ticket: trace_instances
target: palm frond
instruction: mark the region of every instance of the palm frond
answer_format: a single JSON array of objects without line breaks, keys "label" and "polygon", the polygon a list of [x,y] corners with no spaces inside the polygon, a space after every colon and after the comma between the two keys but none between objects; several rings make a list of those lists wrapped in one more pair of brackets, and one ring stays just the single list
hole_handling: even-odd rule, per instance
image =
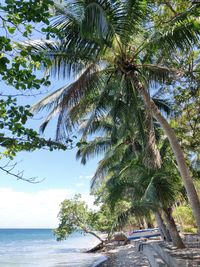
[{"label": "palm frond", "polygon": [[166,172],[163,171],[162,177],[161,175],[155,174],[154,183],[154,189],[155,187],[157,197],[159,202],[163,204],[163,206],[168,206],[168,207],[172,205],[177,197],[179,193],[180,185],[180,181],[179,177],[174,177],[174,180],[169,176],[170,174]]},{"label": "palm frond", "polygon": [[102,89],[97,99],[93,104],[92,107],[93,105],[92,111],[89,118],[85,123],[82,127],[81,131],[82,133],[82,138],[86,138],[86,137],[89,133],[93,132],[93,125],[97,120],[105,117],[106,115],[107,108],[105,104],[106,102],[105,98],[106,100],[107,91]]},{"label": "palm frond", "polygon": [[160,31],[155,32],[149,43],[150,45],[155,47],[159,45],[159,46],[164,47],[167,49],[174,49],[178,48],[183,50],[187,49],[191,47],[191,45],[197,44],[199,40],[199,33],[200,35],[199,25],[196,19],[186,19],[183,21],[179,20],[179,21],[173,23],[173,26],[169,25],[165,28]]},{"label": "palm frond", "polygon": [[127,31],[129,28],[129,32],[128,36],[130,36],[129,38],[131,37],[131,33],[135,35],[140,31],[142,30],[141,27],[145,21],[147,21],[151,11],[150,10],[146,2],[146,1],[137,0],[135,1],[129,0],[125,2],[127,16],[127,20],[129,25],[129,27],[127,27]]},{"label": "palm frond", "polygon": [[[107,134],[106,135],[112,132],[113,128],[113,126],[111,122],[111,118],[106,117],[100,118],[101,119],[97,119],[93,121],[92,125],[88,130],[88,135],[93,134],[99,133],[99,132],[103,134]],[[85,125],[80,125],[80,131],[82,134],[82,128],[83,130],[85,129]]]},{"label": "palm frond", "polygon": [[86,33],[87,37],[100,40],[104,40],[104,44],[111,46],[112,40],[117,35],[121,35],[124,30],[124,25],[126,22],[126,14],[122,2],[111,2],[107,0],[96,0],[94,1],[90,1],[86,2],[85,9],[86,10],[85,14],[85,18],[83,22],[83,29],[87,28],[88,30]]},{"label": "palm frond", "polygon": [[167,99],[163,99],[154,97],[152,97],[152,99],[159,109],[164,112],[168,115],[169,115],[172,109],[170,104],[168,100]]},{"label": "palm frond", "polygon": [[122,213],[118,216],[118,219],[117,224],[123,226],[127,223],[129,218],[132,216],[140,217],[143,216],[147,215],[150,211],[151,209],[155,209],[155,206],[154,208],[153,203],[142,201],[134,201],[132,204],[131,208],[130,208],[126,211]]},{"label": "palm frond", "polygon": [[[63,78],[67,77],[71,78],[72,75],[77,75],[84,70],[86,64],[90,64],[87,62],[93,62],[94,57],[90,54],[86,55],[82,50],[76,51],[71,48],[69,42],[67,45],[65,39],[59,41],[43,40],[39,40],[27,41],[19,44],[29,49],[31,54],[35,54],[42,53],[47,58],[51,61],[51,65],[49,66],[47,70],[50,74],[58,77],[59,78],[63,77]],[[73,53],[73,58],[72,56]]]},{"label": "palm frond", "polygon": [[155,64],[141,64],[143,65],[138,65],[139,70],[142,72],[143,77],[145,77],[145,80],[149,86],[153,86],[155,87],[160,85],[160,83],[163,83],[176,76],[180,71],[163,66],[162,66]]},{"label": "palm frond", "polygon": [[95,91],[95,88],[99,87],[99,83],[101,83],[101,79],[98,75],[98,70],[96,64],[91,64],[85,68],[84,72],[80,74],[76,81],[75,81],[69,85],[62,87],[51,94],[47,96],[31,107],[31,112],[37,112],[43,109],[49,109],[47,110],[53,109],[47,117],[40,130],[44,130],[49,122],[55,115],[59,113],[59,116],[57,124],[57,139],[64,139],[60,134],[65,132],[68,121],[72,126],[72,122],[68,114],[69,110],[77,105],[81,99],[85,96],[88,90]]},{"label": "palm frond", "polygon": [[64,25],[63,24],[67,22],[67,24],[69,20],[74,20],[80,23],[83,19],[84,15],[84,11],[81,4],[77,2],[75,3],[66,3],[66,0],[65,3],[54,3],[54,15],[55,15],[52,20],[54,28],[55,26],[59,27],[62,29]]},{"label": "palm frond", "polygon": [[63,106],[67,107],[68,106],[73,106],[73,105],[78,103],[81,99],[81,98],[85,96],[87,92],[90,92],[95,90],[95,88],[99,88],[99,84],[101,84],[101,77],[98,76],[98,66],[95,64],[90,64],[88,67],[87,65],[84,71],[83,71],[76,81],[71,84],[68,89],[66,93],[63,98],[62,105]]},{"label": "palm frond", "polygon": [[122,143],[120,141],[116,146],[112,147],[111,148],[106,154],[103,159],[99,163],[96,171],[93,177],[92,178],[90,187],[92,191],[93,191],[101,185],[103,181],[107,174],[108,170],[112,168],[116,163],[116,162],[120,161],[120,157],[124,150],[124,147]]},{"label": "palm frond", "polygon": [[63,106],[63,105],[65,101],[65,105],[70,102],[69,101],[70,97],[73,97],[74,101],[78,102],[79,98],[84,94],[84,89],[86,89],[90,80],[91,76],[95,75],[96,67],[95,63],[85,68],[84,72],[78,77],[76,81],[66,86],[64,86],[58,89],[49,95],[45,97],[37,103],[31,107],[31,112],[37,112],[41,110],[42,109],[47,108],[49,109],[53,107],[51,106],[59,106],[57,105]]},{"label": "palm frond", "polygon": [[96,140],[91,141],[86,144],[82,145],[81,149],[80,147],[76,155],[76,158],[79,159],[81,158],[81,163],[84,164],[86,163],[88,159],[93,158],[93,157],[106,152],[111,145],[111,139],[109,138],[104,138],[106,137],[100,138],[102,137],[98,137],[94,139]]},{"label": "palm frond", "polygon": [[45,130],[50,121],[60,112],[60,107],[58,106],[52,110],[45,119],[40,126],[40,131],[43,133]]},{"label": "palm frond", "polygon": [[52,108],[58,107],[59,103],[61,102],[66,91],[67,91],[69,87],[68,85],[60,88],[48,95],[39,101],[30,108],[30,112],[35,113],[36,113],[44,109],[50,110]]}]

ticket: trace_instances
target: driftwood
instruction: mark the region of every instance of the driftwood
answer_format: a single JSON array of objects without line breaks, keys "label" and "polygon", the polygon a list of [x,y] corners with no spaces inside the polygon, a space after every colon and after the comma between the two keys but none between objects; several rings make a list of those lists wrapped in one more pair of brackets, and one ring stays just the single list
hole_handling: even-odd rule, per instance
[{"label": "driftwood", "polygon": [[90,253],[92,253],[102,249],[108,245],[108,244],[112,245],[111,244],[115,246],[118,245],[125,245],[130,244],[130,240],[127,237],[123,232],[118,232],[120,233],[115,233],[112,239],[111,240],[107,239],[109,240],[104,240],[100,239],[97,235],[96,237],[100,240],[101,240],[101,242],[91,249],[85,252]]},{"label": "driftwood", "polygon": [[100,243],[91,249],[85,252],[90,253],[92,253],[97,251],[103,248],[104,246],[105,248],[105,244],[106,243],[102,242]]}]

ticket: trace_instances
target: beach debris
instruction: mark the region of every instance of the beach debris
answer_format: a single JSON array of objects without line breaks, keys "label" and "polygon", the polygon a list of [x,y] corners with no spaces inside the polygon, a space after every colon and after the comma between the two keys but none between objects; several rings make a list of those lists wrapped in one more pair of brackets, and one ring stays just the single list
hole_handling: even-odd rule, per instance
[{"label": "beach debris", "polygon": [[126,245],[130,243],[130,241],[127,237],[123,232],[117,232],[119,233],[115,233],[112,240],[110,241],[116,243],[118,245]]}]

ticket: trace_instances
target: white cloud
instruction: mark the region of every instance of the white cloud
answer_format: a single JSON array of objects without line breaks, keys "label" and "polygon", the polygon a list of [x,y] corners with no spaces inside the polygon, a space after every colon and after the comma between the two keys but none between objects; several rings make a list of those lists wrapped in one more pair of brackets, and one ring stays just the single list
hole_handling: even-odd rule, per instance
[{"label": "white cloud", "polygon": [[[59,206],[62,201],[66,198],[70,198],[74,196],[75,191],[66,189],[51,189],[43,190],[35,192],[25,192],[15,191],[10,188],[0,188],[0,228],[53,228],[57,226],[58,222],[57,215],[59,211]],[[83,193],[82,197],[87,203],[89,208],[94,208],[93,201],[94,201],[93,197],[88,194]]]},{"label": "white cloud", "polygon": [[97,210],[98,208],[98,207],[94,205],[94,196],[90,195],[91,194],[82,193],[81,195],[83,200],[86,202],[89,209]]}]

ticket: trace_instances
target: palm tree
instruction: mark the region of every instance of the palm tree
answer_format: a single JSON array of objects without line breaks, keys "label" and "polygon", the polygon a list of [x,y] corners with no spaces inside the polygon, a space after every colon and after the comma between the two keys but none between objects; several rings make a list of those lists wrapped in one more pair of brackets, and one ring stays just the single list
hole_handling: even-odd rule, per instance
[{"label": "palm tree", "polygon": [[[115,162],[115,165],[110,163],[110,168],[108,168],[104,179],[106,183],[101,192],[100,195],[102,194],[104,199],[107,203],[111,203],[111,205],[115,205],[119,199],[128,199],[132,202],[132,206],[126,213],[127,217],[132,214],[139,215],[145,214],[151,210],[158,216],[161,210],[165,217],[173,244],[179,248],[184,248],[184,245],[177,230],[176,225],[172,216],[172,211],[171,207],[172,205],[180,194],[181,184],[176,172],[171,164],[171,160],[167,157],[163,157],[164,163],[159,171],[146,169],[144,165],[141,165],[141,159],[136,159],[134,160],[130,158],[123,165],[123,161]],[[159,223],[161,228],[167,237],[164,226]],[[127,218],[123,212],[122,219]]]},{"label": "palm tree", "polygon": [[164,222],[160,211],[158,209],[155,213],[155,217],[157,222],[158,227],[159,227],[162,238],[164,240],[168,242],[171,242],[172,240],[168,230]]},{"label": "palm tree", "polygon": [[[168,58],[175,53],[176,49],[186,49],[199,40],[199,22],[194,18],[198,11],[199,4],[194,4],[162,25],[157,26],[152,15],[156,4],[149,3],[145,1],[131,1],[111,2],[107,0],[99,1],[81,1],[70,4],[65,8],[57,10],[57,18],[54,23],[53,28],[59,30],[60,41],[41,41],[32,45],[28,43],[35,51],[45,51],[46,56],[52,60],[54,73],[66,75],[78,74],[78,78],[73,83],[58,90],[35,105],[32,110],[35,111],[47,107],[52,107],[52,110],[44,124],[43,130],[54,114],[59,113],[57,132],[58,136],[64,133],[68,124],[68,111],[81,102],[83,97],[93,94],[97,91],[101,91],[102,101],[106,101],[104,94],[104,89],[109,87],[110,82],[114,76],[118,83],[118,89],[125,83],[131,85],[121,89],[121,96],[126,91],[126,96],[130,95],[137,100],[142,98],[144,103],[146,116],[149,123],[149,137],[152,156],[157,167],[160,167],[159,153],[156,147],[152,120],[152,116],[159,123],[169,140],[177,162],[180,173],[182,178],[200,231],[200,203],[181,148],[172,128],[151,97],[149,91],[152,87],[152,82],[158,84],[165,81],[171,75],[175,80],[182,72],[170,69],[170,65],[163,56],[167,54]],[[135,105],[135,114],[139,114],[142,107]],[[113,86],[108,97],[116,97]],[[157,55],[162,55],[163,59],[158,59]],[[93,114],[94,118],[97,113],[98,108]]]},{"label": "palm tree", "polygon": [[[99,165],[93,178],[91,186],[93,190],[102,201],[109,204],[114,207],[118,201],[124,199],[132,202],[132,206],[127,212],[127,214],[133,214],[136,216],[146,216],[151,210],[155,213],[158,220],[159,227],[161,228],[166,240],[171,241],[162,219],[160,209],[165,217],[174,245],[180,248],[185,247],[180,237],[175,224],[170,207],[175,201],[181,187],[179,178],[173,161],[168,151],[169,144],[165,139],[160,150],[163,162],[161,169],[157,170],[153,170],[145,167],[142,163],[142,159],[144,156],[142,151],[141,140],[132,126],[131,136],[135,136],[135,140],[130,140],[130,132],[126,131],[127,132],[122,131],[123,123],[117,127],[117,134],[114,134],[118,142],[112,141],[111,137],[112,133],[112,125],[107,122],[104,132],[104,136],[96,137],[79,148],[77,156],[85,164],[89,158],[103,153],[104,155],[103,159],[99,162]],[[105,126],[105,118],[103,121],[99,120],[98,125],[95,126],[93,130],[97,131]]]}]

